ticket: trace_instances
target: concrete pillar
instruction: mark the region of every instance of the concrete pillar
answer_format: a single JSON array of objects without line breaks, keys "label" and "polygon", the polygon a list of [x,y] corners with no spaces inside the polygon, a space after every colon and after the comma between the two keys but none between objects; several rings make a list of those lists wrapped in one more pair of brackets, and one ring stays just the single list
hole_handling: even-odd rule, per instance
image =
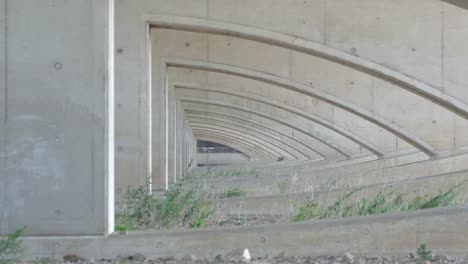
[{"label": "concrete pillar", "polygon": [[176,104],[176,99],[173,87],[168,87],[168,116],[167,114],[168,121],[167,123],[168,127],[167,132],[168,130],[167,141],[168,146],[167,159],[167,179],[169,184],[175,183],[176,179],[175,163],[176,161],[176,146],[175,142],[176,138],[176,127],[175,127],[177,115]]},{"label": "concrete pillar", "polygon": [[113,40],[113,33],[113,0],[100,1],[92,0],[70,1],[41,0],[0,0],[0,143],[1,172],[0,183],[1,202],[0,209],[0,233],[4,234],[24,226],[28,235],[104,235],[113,232],[113,178]]}]

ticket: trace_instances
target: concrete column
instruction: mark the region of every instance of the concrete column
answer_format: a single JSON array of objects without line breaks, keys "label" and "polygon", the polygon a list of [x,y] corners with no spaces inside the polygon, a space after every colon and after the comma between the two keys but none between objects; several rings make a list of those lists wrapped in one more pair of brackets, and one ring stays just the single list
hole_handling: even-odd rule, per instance
[{"label": "concrete column", "polygon": [[[6,169],[6,143],[7,138],[6,131],[7,104],[6,75],[6,51],[7,53],[6,44],[6,0],[0,0],[0,175],[3,175],[0,178],[0,208],[6,208],[7,197],[7,191],[8,175]],[[5,212],[0,211],[0,234],[5,234],[7,227]]]},{"label": "concrete column", "polygon": [[175,160],[176,162],[176,146],[175,142],[176,138],[176,129],[175,125],[176,119],[176,99],[173,87],[168,86],[168,115],[167,113],[168,123],[167,121],[168,128],[167,140],[166,144],[168,144],[167,161],[167,178],[169,184],[176,182]]},{"label": "concrete column", "polygon": [[66,1],[44,0],[40,1],[26,0],[0,0],[0,116],[1,143],[0,148],[1,165],[0,190],[4,204],[0,205],[0,221],[1,233],[11,232],[26,225],[26,233],[30,235],[103,235],[113,232],[113,91],[113,40],[113,4],[113,0],[99,1],[94,0]]},{"label": "concrete column", "polygon": [[180,101],[176,101],[177,116],[176,121],[176,130],[177,128],[176,135],[176,148],[177,154],[176,159],[176,176],[179,181],[182,177],[183,173],[183,148],[183,129],[184,113],[181,107]]}]

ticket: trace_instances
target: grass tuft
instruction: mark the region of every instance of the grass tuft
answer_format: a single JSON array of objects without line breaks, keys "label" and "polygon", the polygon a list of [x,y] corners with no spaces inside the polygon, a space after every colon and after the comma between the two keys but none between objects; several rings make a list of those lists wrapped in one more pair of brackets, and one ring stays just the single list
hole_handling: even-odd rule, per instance
[{"label": "grass tuft", "polygon": [[[326,203],[320,203],[317,198],[311,195],[302,200],[294,199],[288,195],[285,196],[293,207],[293,213],[291,217],[291,221],[296,222],[315,219],[336,218],[342,217],[359,216],[407,211],[440,207],[456,204],[458,198],[464,185],[460,184],[454,186],[447,190],[432,195],[418,196],[412,199],[408,199],[404,194],[396,194],[392,191],[388,189],[382,191],[370,199],[363,197],[360,199],[355,195],[361,190],[360,188],[352,190],[339,196],[333,201]],[[279,186],[283,194],[287,187],[284,184]]]},{"label": "grass tuft", "polygon": [[129,189],[126,200],[126,205],[122,211],[116,215],[116,230],[122,229],[122,231],[148,229],[181,228],[186,227],[199,228],[205,226],[207,220],[213,211],[212,201],[209,195],[205,192],[193,189],[186,189],[179,183],[172,186],[160,197],[152,195],[146,185],[135,189]]},{"label": "grass tuft", "polygon": [[25,228],[21,228],[12,233],[8,235],[3,239],[0,239],[0,264],[6,264],[19,262],[23,249],[21,242],[19,238],[24,234]]},{"label": "grass tuft", "polygon": [[231,198],[236,198],[245,197],[247,193],[241,189],[237,187],[233,188],[232,188],[223,193],[218,194],[218,198],[220,199]]}]

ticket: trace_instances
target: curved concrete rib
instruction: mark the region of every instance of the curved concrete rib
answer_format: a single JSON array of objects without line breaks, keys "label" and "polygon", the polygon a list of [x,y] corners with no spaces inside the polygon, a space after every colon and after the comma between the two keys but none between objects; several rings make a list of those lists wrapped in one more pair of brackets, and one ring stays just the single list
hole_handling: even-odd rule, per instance
[{"label": "curved concrete rib", "polygon": [[226,139],[236,140],[244,143],[243,145],[253,150],[257,150],[257,152],[262,154],[270,159],[276,159],[281,156],[283,156],[282,154],[266,145],[259,142],[255,140],[250,138],[246,138],[246,137],[238,133],[234,132],[229,132],[222,130],[211,128],[201,127],[196,128],[197,133],[203,131],[207,135],[209,134],[214,135],[218,135],[222,136]]},{"label": "curved concrete rib", "polygon": [[[190,124],[198,124],[202,123],[229,129],[236,130],[242,132],[249,131],[250,135],[255,136],[258,134],[270,139],[273,141],[278,142],[277,147],[280,144],[284,145],[292,149],[296,152],[307,158],[311,158],[307,153],[300,149],[296,146],[292,146],[290,140],[288,139],[289,143],[288,143],[277,137],[273,135],[255,128],[251,126],[249,127],[238,123],[232,122],[228,122],[224,120],[220,119],[216,119],[204,117],[199,117],[201,116],[196,117],[188,115],[187,117]],[[293,140],[294,144],[297,143]]]},{"label": "curved concrete rib", "polygon": [[[272,150],[264,147],[265,146],[259,147],[258,148],[258,143],[254,142],[253,143],[250,139],[246,139],[239,136],[235,136],[232,134],[217,130],[202,128],[198,128],[194,134],[196,135],[200,135],[200,133],[204,133],[202,134],[206,136],[208,135],[222,137],[226,140],[234,140],[240,142],[248,142],[248,144],[246,143],[242,145],[261,154],[265,157],[272,160],[277,159],[282,154],[279,154]],[[242,144],[237,144],[240,145]]]},{"label": "curved concrete rib", "polygon": [[379,64],[345,52],[331,48],[323,44],[280,33],[258,28],[236,24],[201,18],[175,16],[152,14],[146,14],[144,18],[155,27],[165,28],[221,35],[226,35],[261,42],[276,46],[282,47],[322,58],[351,68],[376,77],[392,82],[413,93],[421,96],[457,114],[468,120],[468,104],[448,95],[440,90],[414,78]]},{"label": "curved concrete rib", "polygon": [[[383,152],[379,150],[379,148],[369,143],[341,127],[336,125],[331,122],[304,110],[280,102],[272,99],[261,96],[255,94],[237,91],[232,91],[218,90],[210,88],[204,88],[193,84],[175,83],[174,86],[175,89],[188,89],[204,91],[224,94],[258,102],[272,106],[305,118],[325,127],[343,136],[381,158],[384,156]],[[321,141],[325,144],[330,145],[334,145],[334,143],[330,141],[326,135],[322,135],[319,133],[315,133],[314,135],[316,139]]]},{"label": "curved concrete rib", "polygon": [[[296,144],[301,145],[305,148],[309,149],[312,152],[323,157],[320,153],[318,153],[315,149],[292,137],[282,132],[266,126],[259,123],[255,123],[248,119],[232,115],[217,112],[213,112],[201,110],[189,111],[191,110],[184,109],[186,113],[187,118],[195,117],[200,118],[209,119],[218,122],[225,122],[233,124],[240,125],[240,121],[243,123],[248,124],[249,128],[260,128],[271,132],[277,134],[290,140],[296,142]],[[241,125],[242,126],[247,127],[247,125]]]},{"label": "curved concrete rib", "polygon": [[318,89],[271,74],[230,65],[214,63],[210,62],[180,59],[172,59],[166,58],[162,60],[166,67],[171,67],[193,69],[222,73],[259,81],[282,87],[288,89],[310,96],[331,104],[353,114],[361,117],[379,126],[406,141],[413,146],[431,157],[439,156],[438,152],[435,148],[414,135],[393,123],[367,110]]},{"label": "curved concrete rib", "polygon": [[262,149],[255,149],[251,147],[252,146],[248,144],[244,141],[241,141],[236,138],[229,138],[223,133],[216,133],[205,131],[200,131],[193,135],[198,139],[203,140],[210,141],[223,144],[234,148],[239,150],[248,155],[259,160],[272,159],[274,155]]},{"label": "curved concrete rib", "polygon": [[265,158],[267,158],[262,155],[257,153],[254,153],[247,149],[241,145],[237,144],[239,142],[233,141],[231,141],[215,137],[210,137],[202,135],[197,135],[196,138],[198,140],[203,140],[217,143],[225,145],[238,150],[240,151],[254,160],[261,160]]},{"label": "curved concrete rib", "polygon": [[297,154],[293,153],[294,150],[292,148],[288,150],[289,146],[279,141],[274,142],[273,140],[265,138],[261,138],[250,131],[248,131],[236,128],[226,127],[215,125],[210,124],[202,123],[191,122],[192,129],[198,129],[202,128],[207,129],[211,129],[219,131],[223,131],[233,136],[238,135],[240,139],[246,139],[250,138],[253,141],[258,143],[254,146],[261,146],[265,148],[269,148],[279,155],[278,157],[284,156],[290,159],[300,159],[301,154],[297,153]]},{"label": "curved concrete rib", "polygon": [[220,138],[206,135],[202,134],[198,134],[196,137],[197,140],[203,140],[217,143],[225,145],[238,150],[248,156],[253,160],[262,160],[268,158],[262,154],[257,153],[250,150],[243,146],[243,144],[237,144],[240,143],[234,140],[227,140],[223,138]]},{"label": "curved concrete rib", "polygon": [[[198,99],[198,98],[181,97],[180,100],[183,102],[191,103],[208,105],[212,105],[220,107],[228,108],[251,114],[265,118],[286,126],[293,128],[293,129],[302,133],[315,139],[315,137],[305,129],[300,127],[291,125],[288,121],[266,114],[253,110],[249,108],[240,107],[236,105],[229,104],[222,102],[214,102],[216,101]],[[324,145],[332,149],[343,156],[348,159],[351,157],[351,154],[345,152],[338,146],[334,144],[330,146],[326,144]],[[328,158],[326,154],[316,151],[321,155],[326,158]]]}]

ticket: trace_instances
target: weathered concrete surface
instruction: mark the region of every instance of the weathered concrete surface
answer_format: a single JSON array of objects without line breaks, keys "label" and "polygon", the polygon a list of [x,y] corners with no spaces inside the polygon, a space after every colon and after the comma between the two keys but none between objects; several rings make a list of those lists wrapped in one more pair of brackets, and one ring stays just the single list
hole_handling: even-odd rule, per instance
[{"label": "weathered concrete surface", "polygon": [[[403,194],[408,199],[412,199],[417,196],[423,197],[427,195],[431,195],[441,191],[446,191],[459,184],[463,184],[457,202],[468,202],[468,170],[460,172],[430,176],[396,182],[379,183],[367,185],[355,186],[348,188],[336,188],[331,184],[323,186],[315,186],[306,193],[294,193],[294,189],[288,190],[284,193],[279,195],[261,196],[240,198],[222,199],[217,201],[216,205],[218,209],[217,214],[221,215],[225,214],[244,215],[278,214],[287,215],[293,212],[292,204],[288,201],[288,197],[292,197],[297,202],[312,197],[319,203],[327,205],[334,203],[340,195],[343,195],[353,190],[360,189],[357,193],[350,198],[350,201],[357,201],[363,198],[372,199],[381,192],[391,192],[395,194]],[[218,192],[222,193],[222,191],[211,190],[214,193]]]},{"label": "weathered concrete surface", "polygon": [[[134,162],[146,158],[144,153],[147,109],[145,105],[146,91],[145,84],[149,78],[146,74],[146,32],[143,28],[142,19],[156,27],[151,30],[153,95],[163,96],[154,100],[153,118],[154,148],[153,167],[155,183],[165,185],[167,165],[165,153],[173,154],[172,145],[166,145],[166,116],[172,124],[172,111],[167,112],[163,98],[170,83],[181,81],[216,86],[218,90],[248,93],[315,113],[334,126],[345,128],[346,134],[365,140],[361,145],[376,146],[387,155],[411,150],[413,145],[430,155],[450,155],[463,149],[468,143],[467,105],[465,61],[467,57],[463,45],[468,37],[464,24],[468,16],[466,10],[438,0],[404,2],[396,4],[392,1],[323,1],[315,0],[301,1],[293,0],[269,2],[265,1],[175,1],[123,0],[117,5],[118,45],[125,51],[119,55],[118,74],[126,78],[119,78],[119,100],[123,106],[117,114],[119,120],[132,120],[129,125],[119,124],[118,137],[133,146],[127,156],[117,157],[124,165],[129,156],[133,157],[127,167],[141,166],[133,171],[145,172],[145,162]],[[161,62],[164,57],[194,60],[233,66],[262,72],[315,88],[332,97],[314,98],[263,82],[255,82],[225,74],[220,78],[206,69],[183,68],[179,74],[168,74]],[[277,114],[281,111],[268,109],[259,104],[244,102],[263,113]],[[307,120],[308,129],[315,133],[322,128]],[[344,110],[330,105],[330,98],[348,107]],[[285,9],[290,10],[292,15],[279,20],[276,14],[282,14]],[[287,117],[293,122],[302,122],[296,114]],[[336,134],[332,130],[326,131],[323,138]],[[232,98],[224,97],[226,103],[239,102]],[[381,129],[382,125],[392,133]]]},{"label": "weathered concrete surface", "polygon": [[[197,181],[193,183],[187,181],[186,186],[195,186],[209,190],[217,190],[220,192],[237,187],[245,191],[251,196],[257,196],[280,195],[280,190],[279,185],[285,182],[291,187],[291,192],[296,193],[308,192],[312,190],[316,190],[322,186],[328,187],[329,190],[355,188],[362,186],[378,184],[382,185],[395,183],[442,175],[446,176],[453,173],[462,172],[468,170],[467,154],[436,160],[421,161],[407,164],[387,167],[374,166],[361,166],[357,165],[346,168],[337,168],[333,170],[311,171],[291,171],[287,174],[281,173],[260,177],[255,176],[251,177],[221,177],[217,179],[210,179]],[[463,174],[459,181],[460,182],[466,179],[466,175]]]},{"label": "weathered concrete surface", "polygon": [[25,254],[29,260],[41,257],[59,257],[71,253],[88,258],[114,258],[119,255],[126,255],[140,253],[149,258],[172,256],[180,258],[189,255],[200,257],[213,257],[218,254],[225,254],[233,250],[248,248],[253,256],[275,255],[285,250],[290,255],[342,255],[346,252],[350,252],[354,255],[406,255],[418,248],[423,243],[427,243],[432,250],[438,254],[465,255],[468,250],[468,235],[467,230],[468,206],[463,206],[424,210],[401,214],[381,215],[343,219],[263,226],[243,228],[214,229],[194,231],[133,233],[106,237],[28,237],[23,240],[26,250]]},{"label": "weathered concrete surface", "polygon": [[111,120],[112,106],[112,83],[109,36],[111,28],[110,1],[61,1],[47,0],[41,1],[19,0],[9,1],[1,0],[0,5],[0,142],[0,235],[24,226],[28,235],[103,235],[113,231],[113,149]]}]

